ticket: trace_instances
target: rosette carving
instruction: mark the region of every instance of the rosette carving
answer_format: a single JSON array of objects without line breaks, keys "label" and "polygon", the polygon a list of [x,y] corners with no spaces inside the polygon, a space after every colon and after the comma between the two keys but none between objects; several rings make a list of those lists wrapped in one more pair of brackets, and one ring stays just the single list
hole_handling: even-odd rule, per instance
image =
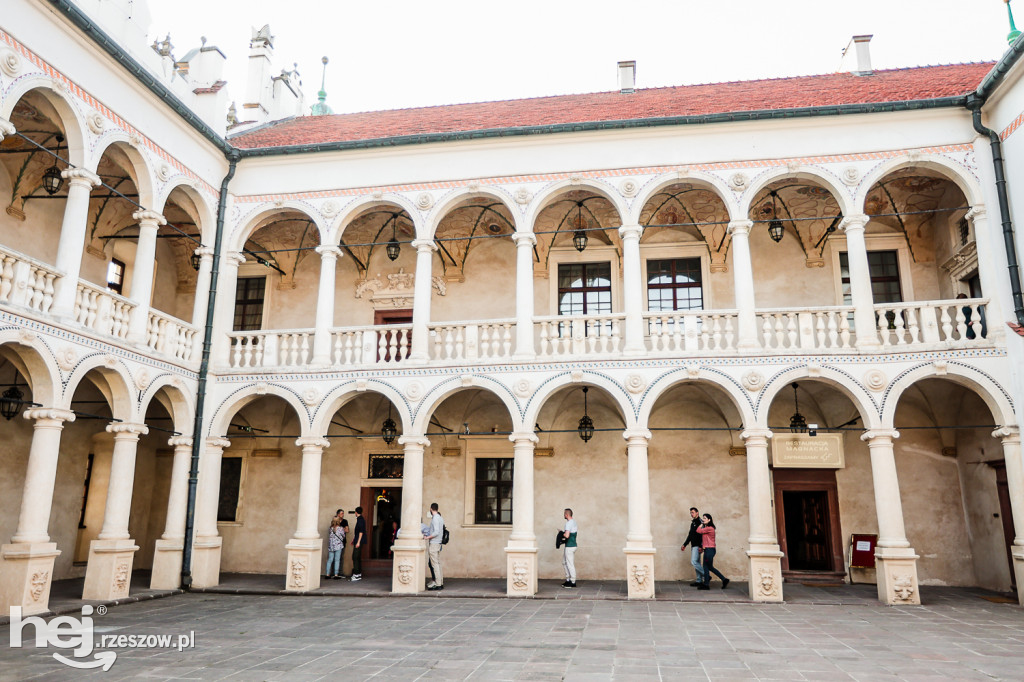
[{"label": "rosette carving", "polygon": [[739,172],[732,175],[729,179],[729,186],[736,191],[744,191],[748,186],[750,181],[748,176],[743,173]]},{"label": "rosette carving", "polygon": [[93,111],[88,114],[86,118],[87,124],[89,129],[92,133],[97,135],[101,134],[105,127],[105,119],[97,112]]},{"label": "rosette carving", "polygon": [[619,188],[620,191],[623,196],[630,198],[634,197],[639,192],[639,185],[634,179],[625,179],[620,183]]},{"label": "rosette carving", "polygon": [[752,370],[746,373],[743,377],[742,382],[745,388],[751,392],[755,392],[761,389],[765,383],[765,378],[761,373]]},{"label": "rosette carving", "polygon": [[515,395],[522,399],[528,398],[533,393],[533,387],[530,381],[526,379],[520,379],[514,383],[513,388]]},{"label": "rosette carving", "polygon": [[424,387],[419,381],[413,381],[406,385],[404,393],[409,400],[416,402],[420,400],[424,394]]},{"label": "rosette carving", "polygon": [[625,385],[626,389],[631,393],[636,394],[642,393],[647,387],[647,381],[641,374],[631,374],[626,378]]},{"label": "rosette carving", "polygon": [[13,77],[18,75],[22,68],[22,59],[17,53],[8,49],[0,51],[0,70],[9,77]]},{"label": "rosette carving", "polygon": [[520,188],[515,191],[514,196],[515,201],[522,205],[528,204],[532,197],[530,192],[524,188]]},{"label": "rosette carving", "polygon": [[415,202],[417,207],[421,210],[427,211],[433,206],[434,202],[433,196],[429,193],[425,192],[417,195]]},{"label": "rosette carving", "polygon": [[886,387],[888,382],[885,373],[880,370],[875,369],[867,372],[864,376],[864,383],[871,391],[881,391]]}]

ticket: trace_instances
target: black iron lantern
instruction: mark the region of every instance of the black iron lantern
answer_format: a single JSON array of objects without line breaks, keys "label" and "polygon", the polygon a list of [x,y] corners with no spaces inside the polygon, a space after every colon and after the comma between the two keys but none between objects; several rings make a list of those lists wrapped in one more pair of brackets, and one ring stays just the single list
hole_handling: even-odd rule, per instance
[{"label": "black iron lantern", "polygon": [[792,387],[794,391],[794,399],[795,411],[790,420],[790,431],[793,433],[806,433],[808,430],[807,422],[803,415],[799,413],[797,390],[798,384],[793,382]]},{"label": "black iron lantern", "polygon": [[397,436],[397,429],[396,422],[391,417],[391,407],[389,403],[389,414],[387,419],[383,422],[381,432],[383,440],[386,444],[391,445],[395,440]]},{"label": "black iron lantern", "polygon": [[396,230],[397,216],[392,218],[393,232],[392,239],[386,244],[386,254],[390,261],[394,261],[400,256],[400,246],[396,236]]},{"label": "black iron lantern", "polygon": [[588,242],[588,237],[584,228],[586,224],[582,217],[582,202],[577,203],[577,218],[575,222],[576,230],[574,231],[572,240],[575,248],[579,252],[583,252],[587,246]]},{"label": "black iron lantern", "polygon": [[580,437],[584,442],[588,442],[592,438],[594,431],[594,421],[588,416],[587,409],[587,399],[588,387],[583,387],[584,401],[584,416],[579,420],[578,432]]},{"label": "black iron lantern", "polygon": [[198,271],[200,268],[202,259],[200,255],[194,252],[190,257],[190,263],[194,270]]},{"label": "black iron lantern", "polygon": [[784,226],[782,222],[778,217],[776,202],[777,195],[773,190],[772,194],[773,204],[772,218],[769,223],[768,232],[770,237],[774,242],[779,243],[782,239],[784,235]]},{"label": "black iron lantern", "polygon": [[10,421],[20,413],[24,395],[20,389],[15,385],[7,389],[0,397],[0,414],[5,420]]},{"label": "black iron lantern", "polygon": [[42,185],[44,190],[51,196],[57,193],[63,185],[64,180],[60,170],[57,164],[57,160],[61,160],[59,154],[64,138],[62,135],[58,134],[56,138],[58,144],[56,150],[57,157],[53,165],[44,172],[42,179]]}]

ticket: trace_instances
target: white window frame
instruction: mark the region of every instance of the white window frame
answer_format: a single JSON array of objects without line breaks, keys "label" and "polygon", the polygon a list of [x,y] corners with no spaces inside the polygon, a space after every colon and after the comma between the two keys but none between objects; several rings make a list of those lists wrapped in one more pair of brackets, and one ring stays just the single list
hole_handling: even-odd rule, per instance
[{"label": "white window frame", "polygon": [[710,277],[710,259],[707,245],[700,243],[699,244],[685,245],[641,244],[640,250],[641,264],[642,309],[645,313],[650,312],[648,292],[648,277],[647,266],[648,260],[667,260],[691,258],[699,258],[702,280],[701,286],[702,290],[703,310],[708,311],[714,309],[714,304],[709,287]]},{"label": "white window frame", "polygon": [[243,263],[238,269],[235,288],[230,294],[232,298],[232,333],[235,333],[233,329],[233,322],[237,297],[237,280],[259,277],[264,277],[265,283],[263,295],[264,295],[263,311],[260,330],[255,331],[268,330],[268,315],[274,303],[272,292],[275,288],[269,285],[273,271],[257,263]]},{"label": "white window frame", "polygon": [[611,245],[593,245],[592,241],[583,252],[579,252],[573,247],[555,247],[550,250],[548,260],[548,268],[550,287],[550,316],[559,316],[558,289],[558,270],[560,264],[591,263],[609,262],[610,266],[611,286],[611,315],[624,314],[622,286],[621,257],[616,247]]},{"label": "white window frame", "polygon": [[[910,253],[906,239],[903,235],[883,235],[867,234],[865,237],[866,251],[897,251],[897,256],[901,291],[904,302],[912,302],[916,300],[913,287],[913,278],[911,274],[911,262]],[[840,252],[848,252],[846,236],[832,236],[827,243],[831,251],[831,259],[835,292],[835,305],[840,306],[844,305],[842,292]]]},{"label": "white window frame", "polygon": [[[481,459],[514,459],[514,453],[513,444],[506,435],[497,436],[484,434],[485,435],[460,435],[459,439],[463,442],[465,455],[464,515],[462,527],[466,528],[485,529],[511,532],[513,524],[476,524],[475,519],[476,471],[476,460]],[[513,511],[515,496],[513,483]]]},{"label": "white window frame", "polygon": [[[217,521],[217,527],[240,527],[244,526],[244,502],[246,482],[251,454],[250,450],[234,451],[229,449],[222,452],[221,459],[242,459],[239,481],[239,490],[234,521]],[[218,488],[218,509],[219,507],[219,501],[220,491]],[[220,483],[220,479],[218,475],[218,484]]]}]

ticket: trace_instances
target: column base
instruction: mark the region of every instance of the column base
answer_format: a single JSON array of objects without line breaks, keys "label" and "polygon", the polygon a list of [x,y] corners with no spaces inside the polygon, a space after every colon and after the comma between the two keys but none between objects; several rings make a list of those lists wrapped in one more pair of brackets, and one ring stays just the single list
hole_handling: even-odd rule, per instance
[{"label": "column base", "polygon": [[507,597],[522,597],[535,595],[538,590],[538,567],[537,548],[511,547],[506,547],[507,567],[506,571],[507,579]]},{"label": "column base", "polygon": [[394,554],[393,565],[392,592],[402,594],[414,594],[422,592],[425,588],[425,576],[427,569],[427,563],[425,543],[420,543],[418,547],[413,545],[396,544],[393,549]]},{"label": "column base", "polygon": [[879,600],[888,605],[920,605],[921,602],[916,564],[918,557],[912,548],[876,548],[876,572],[878,595]]},{"label": "column base", "polygon": [[61,552],[57,550],[55,543],[17,543],[3,545],[0,549],[0,614],[10,617],[12,607],[21,606],[23,615],[30,615],[48,611],[48,602],[55,559]]},{"label": "column base", "polygon": [[1011,547],[1011,552],[1013,560],[1013,564],[1011,570],[1015,571],[1018,599],[1021,606],[1024,606],[1024,546],[1015,545]]},{"label": "column base", "polygon": [[178,589],[181,585],[181,573],[183,558],[183,540],[172,540],[158,539],[155,543],[155,548],[153,562],[150,589]]},{"label": "column base", "polygon": [[749,564],[749,597],[756,602],[772,602],[779,603],[783,602],[783,581],[781,571],[781,558],[783,554],[776,545],[749,549],[747,553]]},{"label": "column base", "polygon": [[134,554],[139,548],[132,539],[123,539],[119,540],[93,540],[90,544],[89,554],[82,600],[109,600],[125,598],[129,595],[129,591]]},{"label": "column base", "polygon": [[654,599],[655,591],[654,555],[657,551],[653,548],[642,548],[628,547],[623,550],[626,555],[626,577],[629,599]]},{"label": "column base", "polygon": [[223,540],[221,536],[196,538],[193,545],[191,572],[192,581],[191,586],[199,588],[216,587],[219,583],[219,578],[222,544]]},{"label": "column base", "polygon": [[322,543],[319,538],[315,540],[292,538],[286,546],[288,553],[285,590],[289,591],[302,592],[318,589],[320,585],[320,570],[322,554]]}]

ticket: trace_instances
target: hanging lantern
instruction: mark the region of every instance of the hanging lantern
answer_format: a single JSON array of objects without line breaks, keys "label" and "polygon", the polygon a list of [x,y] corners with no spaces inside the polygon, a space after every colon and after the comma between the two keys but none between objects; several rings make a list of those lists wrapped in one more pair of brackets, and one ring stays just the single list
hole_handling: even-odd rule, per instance
[{"label": "hanging lantern", "polygon": [[594,429],[594,421],[588,416],[587,409],[587,399],[588,387],[583,387],[584,401],[584,415],[579,421],[578,432],[580,437],[584,442],[588,442],[593,437]]},{"label": "hanging lantern", "polygon": [[588,237],[586,233],[587,222],[582,217],[582,202],[577,202],[577,217],[574,222],[575,229],[572,240],[574,246],[578,252],[582,252],[586,249],[588,242]]},{"label": "hanging lantern", "polygon": [[59,154],[64,137],[59,134],[56,137],[57,142],[56,153],[56,158],[54,164],[44,172],[42,179],[42,185],[44,190],[50,195],[54,195],[60,190],[63,185],[64,179],[59,168],[56,163],[60,158]]},{"label": "hanging lantern", "polygon": [[194,270],[199,271],[201,264],[201,256],[194,252],[190,257],[190,263]]},{"label": "hanging lantern", "polygon": [[794,399],[795,411],[790,420],[790,431],[793,433],[806,433],[808,430],[807,422],[803,415],[799,413],[797,390],[798,384],[793,382],[792,387],[794,391]]},{"label": "hanging lantern", "polygon": [[5,420],[10,421],[20,413],[24,395],[16,385],[7,389],[0,397],[0,416],[3,416]]},{"label": "hanging lantern", "polygon": [[389,403],[389,413],[382,425],[381,433],[383,439],[386,444],[391,445],[395,440],[397,436],[397,426],[395,421],[391,417],[391,406]]},{"label": "hanging lantern", "polygon": [[397,213],[391,217],[393,229],[392,239],[386,244],[386,254],[390,261],[394,261],[400,256],[400,244],[397,239],[396,231],[397,221]]},{"label": "hanging lantern", "polygon": [[785,231],[783,223],[778,217],[776,202],[777,195],[775,191],[771,191],[772,201],[772,219],[769,223],[768,232],[770,237],[774,242],[778,243],[782,240]]}]

